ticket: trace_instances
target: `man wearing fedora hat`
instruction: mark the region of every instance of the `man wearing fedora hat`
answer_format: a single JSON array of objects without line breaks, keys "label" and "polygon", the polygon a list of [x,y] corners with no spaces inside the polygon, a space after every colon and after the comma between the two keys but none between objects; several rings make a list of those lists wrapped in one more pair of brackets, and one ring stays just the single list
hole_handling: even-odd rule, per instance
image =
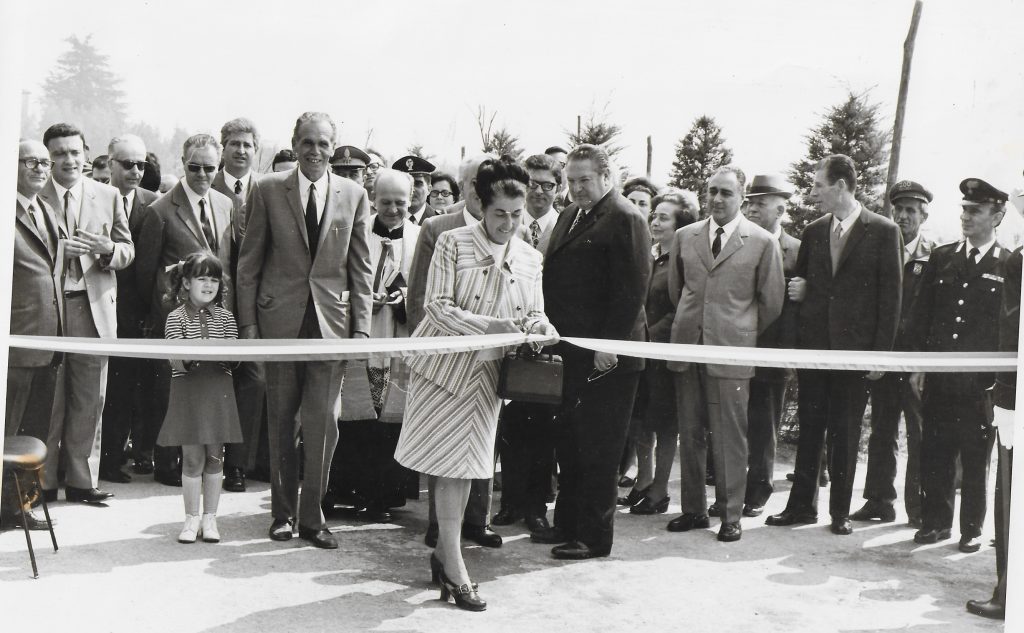
[{"label": "man wearing fedora hat", "polygon": [[422,225],[426,219],[439,215],[438,211],[427,203],[427,198],[432,182],[431,174],[437,169],[432,163],[418,156],[408,155],[397,159],[392,165],[392,169],[408,173],[413,177],[414,183],[409,210],[409,220],[418,225]]},{"label": "man wearing fedora hat", "polygon": [[[779,368],[757,367],[749,387],[748,420],[748,469],[743,515],[749,517],[760,516],[773,490],[773,477],[777,435],[780,426],[785,403],[786,384],[792,372]],[[786,210],[786,202],[793,194],[792,186],[779,174],[754,175],[747,193],[743,212],[746,218],[771,233],[782,257],[783,269],[787,283],[793,277],[801,241],[782,230],[781,220]],[[795,315],[795,304],[785,297],[781,315],[758,336],[757,346],[764,348],[793,348],[793,319]]]},{"label": "man wearing fedora hat", "polygon": [[[993,352],[999,350],[999,317],[1009,251],[999,245],[994,234],[1004,215],[1008,195],[978,177],[963,180],[959,187],[963,195],[961,221],[964,240],[934,248],[925,270],[920,295],[914,305],[911,326],[913,350],[935,352]],[[950,538],[954,515],[956,461],[959,456],[962,467],[959,550],[966,553],[978,552],[986,509],[989,464],[995,436],[991,390],[996,376],[990,373],[928,373],[924,380],[921,456],[922,506],[922,526],[913,537],[916,543],[929,544]]]},{"label": "man wearing fedora hat", "polygon": [[[863,496],[867,502],[850,517],[855,521],[868,521],[877,519],[883,522],[895,521],[894,502],[896,498],[895,480],[897,469],[899,418],[902,414],[905,421],[908,453],[904,489],[904,502],[910,525],[920,527],[921,511],[920,450],[922,417],[921,388],[922,374],[889,372],[870,385],[871,420],[866,481]],[[889,194],[894,220],[900,228],[904,244],[902,254],[903,266],[902,304],[894,351],[909,351],[911,308],[921,291],[924,270],[935,243],[921,234],[920,227],[927,218],[932,195],[923,185],[911,180],[902,180],[894,185]]]}]

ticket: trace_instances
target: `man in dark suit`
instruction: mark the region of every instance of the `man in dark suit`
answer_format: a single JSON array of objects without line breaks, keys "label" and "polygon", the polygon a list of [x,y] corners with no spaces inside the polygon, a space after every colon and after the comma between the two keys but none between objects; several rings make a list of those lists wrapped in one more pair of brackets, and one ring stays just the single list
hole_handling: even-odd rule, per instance
[{"label": "man in dark suit", "polygon": [[[423,223],[417,242],[412,262],[406,300],[407,319],[410,331],[414,331],[424,316],[424,297],[426,290],[426,280],[437,239],[443,232],[479,222],[482,216],[480,200],[475,191],[476,172],[482,163],[495,157],[485,154],[464,159],[459,171],[460,185],[464,194],[464,204],[453,212],[429,218]],[[502,542],[501,536],[490,529],[490,512],[492,496],[492,479],[477,479],[472,481],[463,527],[463,537],[486,547],[500,547]],[[429,519],[425,542],[432,547],[436,545],[438,530],[433,500],[436,477],[428,477]]]},{"label": "man in dark suit", "polygon": [[[150,410],[153,394],[154,360],[114,357],[109,358],[108,379],[102,436],[102,451],[100,463],[100,479],[124,484],[132,478],[120,469],[125,458],[124,451],[128,438],[132,436],[135,471],[141,474],[152,473],[153,450],[157,431]],[[146,149],[142,139],[134,135],[124,135],[111,140],[108,147],[111,172],[110,182],[118,191],[121,207],[127,217],[133,243],[139,242],[143,218],[149,204],[157,199],[157,194],[141,188],[140,183],[146,167]],[[124,269],[117,271],[117,306],[118,338],[141,338],[145,337],[143,324],[150,300],[140,295],[135,277],[135,261]]]},{"label": "man in dark suit", "polygon": [[[863,495],[866,500],[865,505],[850,516],[855,521],[868,521],[877,519],[883,522],[895,521],[894,502],[896,498],[895,479],[897,472],[899,421],[902,414],[906,427],[907,460],[904,490],[904,499],[910,525],[920,527],[921,513],[920,453],[922,416],[921,389],[922,375],[888,371],[883,377],[871,384],[871,431],[869,439],[866,481]],[[893,207],[894,219],[900,228],[904,246],[902,253],[903,278],[901,315],[894,350],[909,351],[911,343],[910,323],[912,307],[923,287],[922,281],[927,262],[935,244],[920,233],[920,226],[927,218],[928,205],[933,195],[920,184],[908,179],[895,184],[888,195]]]},{"label": "man in dark suit", "polygon": [[[709,218],[676,231],[672,246],[669,271],[669,295],[676,307],[670,339],[672,343],[755,347],[758,337],[781,313],[785,288],[781,256],[773,235],[740,215],[746,177],[738,167],[726,166],[716,171],[708,181],[706,195]],[[747,418],[749,382],[755,371],[752,366],[702,365],[685,362],[668,362],[667,368],[675,374],[677,409],[679,423],[682,515],[668,523],[668,531],[685,531],[709,526],[705,489],[707,446],[705,436],[712,438],[716,498],[722,520],[717,540],[730,543],[739,540],[742,534],[740,519],[746,494],[747,464]]]},{"label": "man in dark suit", "polygon": [[[901,241],[898,225],[865,209],[856,199],[857,171],[851,157],[831,154],[819,163],[808,198],[827,214],[807,226],[803,233],[794,279],[789,284],[790,298],[799,303],[796,332],[799,349],[890,351],[892,347],[899,319],[902,276]],[[794,482],[785,511],[769,517],[766,524],[778,526],[817,522],[817,498],[821,451],[827,434],[831,441],[828,463],[832,478],[830,499],[831,531],[839,535],[851,534],[850,508],[863,416],[867,401],[867,381],[881,378],[881,372],[826,370],[798,370],[800,388],[798,407],[800,426]]]},{"label": "man in dark suit", "polygon": [[[993,425],[997,426],[998,442],[998,469],[995,490],[996,558],[997,584],[990,599],[986,601],[968,600],[966,607],[970,613],[992,619],[1005,619],[1008,564],[1008,548],[1010,533],[1010,504],[1014,437],[1020,433],[1015,415],[1017,373],[1012,372],[998,374],[992,394],[993,404]],[[1020,248],[1007,259],[999,322],[999,351],[1016,353],[1018,349],[1022,271],[1022,254]]]},{"label": "man in dark suit", "polygon": [[[243,443],[226,444],[223,490],[234,492],[244,492],[246,471],[255,469],[263,430],[265,426],[265,408],[266,388],[262,363],[242,362],[232,373]],[[253,170],[253,164],[260,140],[257,128],[248,118],[237,118],[224,123],[220,132],[223,155],[223,169],[219,171],[213,181],[212,188],[234,200],[232,255],[232,268],[228,269],[232,278],[236,277],[237,250],[244,234],[247,218],[247,199],[253,183],[259,178]],[[263,470],[270,470],[267,462]]]},{"label": "man in dark suit", "polygon": [[[372,299],[368,241],[370,210],[365,190],[352,181],[330,174],[329,161],[335,148],[337,129],[329,114],[307,111],[296,120],[291,144],[298,157],[298,167],[293,171],[268,174],[253,185],[248,221],[238,260],[238,322],[242,338],[279,338],[326,339],[367,338],[370,330]],[[338,437],[334,405],[341,388],[344,361],[274,362],[266,365],[271,476],[272,482],[270,539],[277,541],[291,540],[296,521],[299,537],[320,548],[336,549],[339,544],[326,526],[321,506]],[[304,450],[303,483],[300,497],[298,452],[293,439],[297,414],[301,425]]]},{"label": "man in dark suit", "polygon": [[[1004,216],[1008,195],[978,178],[968,178],[959,185],[963,194],[961,220],[964,240],[935,248],[924,271],[922,290],[912,312],[913,347],[915,351],[943,352],[982,352],[999,350],[999,314],[1009,252],[998,244],[994,232]],[[923,393],[923,416],[921,454],[922,488],[922,527],[914,536],[916,543],[930,544],[950,538],[956,498],[955,485],[957,457],[962,465],[959,550],[965,553],[978,552],[986,509],[989,466],[995,435],[992,423],[991,389],[996,377],[989,373],[927,373]]]},{"label": "man in dark suit", "polygon": [[[549,527],[546,517],[546,499],[551,486],[551,475],[554,464],[554,425],[555,407],[543,404],[519,402],[510,402],[503,407],[499,420],[497,443],[502,465],[502,490],[500,511],[491,519],[495,525],[509,525],[522,518],[532,533]],[[523,224],[526,230],[528,243],[543,254],[547,251],[558,214],[553,205],[563,178],[563,167],[553,158],[544,154],[527,157],[524,164],[530,178]]]},{"label": "man in dark suit", "polygon": [[[10,333],[21,335],[58,336],[62,333],[63,294],[62,289],[63,261],[58,252],[60,235],[57,220],[52,210],[36,196],[46,183],[52,163],[46,147],[38,141],[26,140],[19,143],[19,149],[13,258]],[[9,349],[8,362],[5,436],[28,435],[45,442],[48,434],[58,371],[64,355],[46,351],[25,350],[14,347]],[[19,499],[11,478],[5,476],[0,504],[0,526],[22,527],[22,506],[25,511],[25,523],[29,529],[47,529],[47,524],[22,505],[25,500]],[[31,485],[31,477],[19,481]]]},{"label": "man in dark suit", "polygon": [[417,156],[409,155],[398,159],[392,165],[392,169],[407,173],[413,177],[414,184],[411,196],[409,216],[410,221],[418,225],[422,225],[424,221],[439,214],[436,210],[427,203],[428,194],[431,186],[431,175],[436,169],[432,163]]},{"label": "man in dark suit", "polygon": [[[546,255],[543,284],[547,315],[562,335],[642,342],[646,338],[645,297],[649,282],[651,239],[646,220],[624,196],[614,189],[608,154],[599,147],[583,144],[570,152],[566,172],[574,203],[558,217]],[[623,451],[643,359],[590,351],[560,342],[554,350],[563,357],[565,374],[556,450],[561,475],[553,528],[533,533],[534,542],[561,543],[551,550],[555,558],[584,559],[609,555],[613,542],[613,525],[617,496],[618,464]]]},{"label": "man in dark suit", "polygon": [[[116,291],[116,272],[133,262],[135,252],[125,213],[117,189],[82,176],[86,144],[81,131],[73,125],[59,122],[46,130],[43,140],[54,162],[51,178],[38,195],[53,209],[66,239],[62,242],[66,268],[63,284],[65,311],[64,334],[68,336],[112,339],[117,337]],[[65,360],[58,382],[47,445],[47,464],[42,476],[44,494],[55,500],[58,483],[58,464],[62,449],[66,460],[66,499],[71,502],[102,503],[114,495],[98,488],[102,419],[106,391],[108,357],[72,353]]]},{"label": "man in dark suit", "polygon": [[[190,137],[184,142],[182,160],[185,177],[150,206],[144,217],[139,239],[139,255],[135,265],[138,288],[148,307],[147,326],[152,338],[163,339],[167,315],[177,307],[177,300],[166,297],[172,287],[168,267],[182,261],[193,252],[206,251],[214,253],[228,271],[232,265],[234,200],[212,189],[214,174],[221,157],[221,147],[215,138],[207,134],[198,134]],[[167,362],[157,362],[155,366],[153,412],[157,435],[166,413],[172,370]],[[180,479],[176,448],[157,447],[155,454],[155,479],[167,485],[179,485]],[[224,281],[223,305],[233,312],[234,296],[232,279]],[[206,479],[212,486],[213,476]]]},{"label": "man in dark suit", "polygon": [[[754,377],[750,379],[747,435],[749,456],[743,516],[750,517],[760,516],[774,489],[774,468],[778,433],[784,412],[786,388],[792,370],[756,366]],[[746,217],[773,235],[782,257],[784,275],[788,282],[794,274],[800,242],[782,229],[781,220],[786,210],[786,201],[792,194],[792,188],[779,174],[755,175],[748,191],[743,211]],[[796,305],[786,296],[781,316],[758,336],[757,346],[763,348],[791,348],[794,344],[792,337]]]}]

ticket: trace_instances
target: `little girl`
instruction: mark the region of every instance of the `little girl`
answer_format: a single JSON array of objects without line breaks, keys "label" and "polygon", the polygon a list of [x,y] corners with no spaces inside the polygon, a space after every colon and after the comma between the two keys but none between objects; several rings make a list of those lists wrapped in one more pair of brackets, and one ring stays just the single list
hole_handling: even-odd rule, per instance
[{"label": "little girl", "polygon": [[[189,361],[171,360],[172,372],[168,410],[157,440],[161,446],[182,446],[182,483],[185,511],[184,526],[178,537],[180,543],[193,543],[200,535],[205,542],[217,543],[220,539],[215,517],[223,479],[223,444],[242,442],[230,367],[227,363],[216,361]],[[196,252],[171,268],[171,288],[168,297],[181,305],[168,314],[165,330],[165,339],[237,339],[237,327],[232,313],[220,305],[223,291],[223,270],[221,262],[209,252]],[[203,499],[203,513],[200,519],[199,506],[201,492]]]}]

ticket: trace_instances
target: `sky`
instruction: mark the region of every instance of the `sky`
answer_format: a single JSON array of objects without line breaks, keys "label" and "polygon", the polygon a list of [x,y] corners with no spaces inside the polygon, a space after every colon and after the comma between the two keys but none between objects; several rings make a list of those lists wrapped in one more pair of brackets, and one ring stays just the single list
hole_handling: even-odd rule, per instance
[{"label": "sky", "polygon": [[[15,58],[2,58],[3,81],[30,92],[30,106],[38,112],[40,87],[71,35],[89,35],[121,79],[129,119],[145,121],[169,134],[179,125],[190,132],[214,132],[228,119],[243,115],[255,120],[268,144],[287,145],[296,116],[306,110],[325,110],[340,124],[340,143],[375,146],[393,160],[418,143],[444,167],[455,168],[463,146],[471,154],[480,148],[475,112],[481,104],[516,135],[528,154],[565,141],[577,118],[596,111],[622,127],[620,167],[639,174],[645,169],[646,136],[653,137],[653,179],[666,182],[675,144],[700,114],[715,116],[738,164],[749,174],[785,170],[805,152],[805,134],[850,91],[868,91],[891,123],[897,97],[903,44],[913,7],[912,0],[820,0],[685,2],[523,1],[488,3],[457,0],[342,3],[196,1],[162,2],[77,2],[51,0],[31,6],[3,4],[3,36],[15,40]],[[922,182],[936,194],[928,226],[956,238],[960,180],[969,176],[983,178],[1008,192],[1024,183],[1024,50],[1014,26],[1024,24],[1024,2],[1018,0],[926,1],[914,54],[900,174]]]}]

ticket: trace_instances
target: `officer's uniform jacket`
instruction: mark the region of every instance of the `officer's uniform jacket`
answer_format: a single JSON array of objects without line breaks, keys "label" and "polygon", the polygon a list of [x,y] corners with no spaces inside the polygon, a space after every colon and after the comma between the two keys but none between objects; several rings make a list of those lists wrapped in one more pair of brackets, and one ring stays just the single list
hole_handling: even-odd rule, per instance
[{"label": "officer's uniform jacket", "polygon": [[[941,352],[999,351],[999,320],[1006,265],[1010,252],[996,242],[972,269],[968,270],[967,253],[970,247],[964,240],[934,248],[925,269],[918,298],[914,306],[909,337],[914,341],[912,348],[919,351]],[[937,374],[930,375],[926,387],[936,388],[941,381],[944,390],[964,394],[975,393],[993,386],[994,373],[969,372],[960,374],[948,374],[939,381]]]}]

